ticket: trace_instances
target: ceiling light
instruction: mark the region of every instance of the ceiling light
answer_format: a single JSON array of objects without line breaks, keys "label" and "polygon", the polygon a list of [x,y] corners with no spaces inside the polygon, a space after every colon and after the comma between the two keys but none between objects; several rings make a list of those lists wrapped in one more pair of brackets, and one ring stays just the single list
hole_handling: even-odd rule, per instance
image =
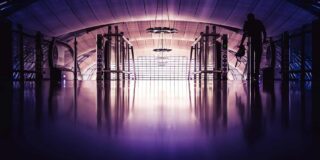
[{"label": "ceiling light", "polygon": [[157,48],[152,50],[155,52],[171,52],[172,50],[173,49],[163,48]]},{"label": "ceiling light", "polygon": [[178,30],[174,28],[164,27],[152,27],[154,28],[149,28],[148,27],[147,32],[152,33],[156,33],[156,34],[160,33],[164,33],[173,34],[178,32]]}]

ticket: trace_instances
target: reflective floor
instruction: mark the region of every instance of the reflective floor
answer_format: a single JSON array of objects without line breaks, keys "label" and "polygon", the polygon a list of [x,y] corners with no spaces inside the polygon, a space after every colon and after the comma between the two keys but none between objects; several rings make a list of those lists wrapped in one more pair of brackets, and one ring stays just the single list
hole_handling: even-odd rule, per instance
[{"label": "reflective floor", "polygon": [[318,95],[314,95],[308,87],[301,87],[299,82],[284,83],[278,82],[261,84],[249,84],[245,81],[235,81],[199,83],[184,81],[149,81],[113,82],[105,84],[92,81],[85,81],[74,84],[71,80],[57,85],[52,85],[48,82],[43,82],[41,86],[31,82],[26,82],[23,86],[18,83],[14,83],[12,92],[6,85],[1,86],[1,99],[2,105],[0,115],[0,159],[105,159],[198,159],[320,159],[320,153],[318,149],[320,145],[320,107],[314,103]]}]

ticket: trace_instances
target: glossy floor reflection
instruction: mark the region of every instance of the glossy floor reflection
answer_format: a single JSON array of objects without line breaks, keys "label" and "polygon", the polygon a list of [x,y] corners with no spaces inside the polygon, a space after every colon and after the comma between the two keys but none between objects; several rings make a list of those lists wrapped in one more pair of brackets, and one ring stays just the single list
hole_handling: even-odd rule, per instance
[{"label": "glossy floor reflection", "polygon": [[76,84],[67,81],[59,85],[52,85],[48,82],[43,82],[41,86],[33,83],[25,83],[23,87],[18,83],[14,84],[12,95],[8,88],[2,90],[1,96],[8,96],[3,100],[0,141],[0,157],[8,156],[12,159],[28,158],[59,159],[316,159],[320,157],[317,149],[320,143],[319,137],[319,107],[312,103],[315,98],[310,89],[302,88],[298,82],[250,85],[246,82],[240,81],[197,83],[185,81],[149,81],[98,83],[94,81],[83,81]]}]

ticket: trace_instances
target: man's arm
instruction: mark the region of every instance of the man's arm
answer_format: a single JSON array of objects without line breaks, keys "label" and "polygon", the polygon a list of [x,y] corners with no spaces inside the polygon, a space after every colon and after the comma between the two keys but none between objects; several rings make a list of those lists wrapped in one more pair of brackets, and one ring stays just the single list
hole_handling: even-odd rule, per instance
[{"label": "man's arm", "polygon": [[244,31],[241,41],[240,46],[243,45],[244,41],[247,36],[247,35]]},{"label": "man's arm", "polygon": [[243,27],[243,35],[241,41],[240,46],[243,45],[244,42],[247,36],[247,24],[245,23]]},{"label": "man's arm", "polygon": [[263,22],[260,22],[263,35],[263,42],[266,42],[267,37],[266,32],[265,26],[261,23]]}]

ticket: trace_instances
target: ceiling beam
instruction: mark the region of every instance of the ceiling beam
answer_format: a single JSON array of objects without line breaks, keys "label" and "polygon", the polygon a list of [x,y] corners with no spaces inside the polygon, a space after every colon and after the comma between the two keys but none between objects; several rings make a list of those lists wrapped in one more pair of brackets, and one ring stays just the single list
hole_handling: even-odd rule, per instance
[{"label": "ceiling beam", "polygon": [[320,1],[318,0],[286,0],[289,2],[305,10],[318,17],[320,17]]},{"label": "ceiling beam", "polygon": [[5,18],[22,9],[23,9],[37,1],[39,0],[0,0],[0,17],[1,17]]}]

